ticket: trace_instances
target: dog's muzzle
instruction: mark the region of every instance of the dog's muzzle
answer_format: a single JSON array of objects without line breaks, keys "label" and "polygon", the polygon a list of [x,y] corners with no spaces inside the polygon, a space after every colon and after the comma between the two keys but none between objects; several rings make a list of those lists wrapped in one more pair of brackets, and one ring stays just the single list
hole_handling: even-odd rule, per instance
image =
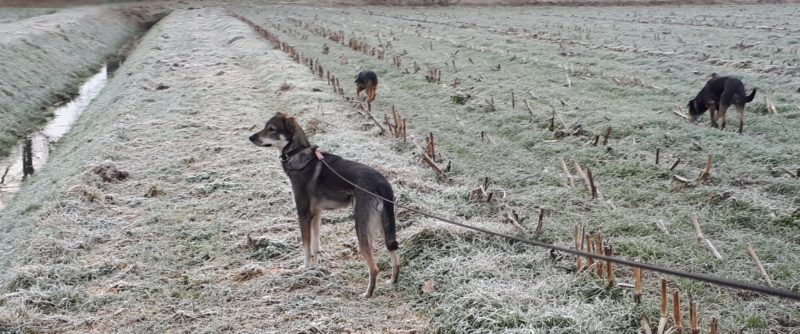
[{"label": "dog's muzzle", "polygon": [[262,143],[258,135],[258,133],[257,133],[250,136],[249,139],[252,143],[258,146],[268,147],[272,145],[268,143]]}]

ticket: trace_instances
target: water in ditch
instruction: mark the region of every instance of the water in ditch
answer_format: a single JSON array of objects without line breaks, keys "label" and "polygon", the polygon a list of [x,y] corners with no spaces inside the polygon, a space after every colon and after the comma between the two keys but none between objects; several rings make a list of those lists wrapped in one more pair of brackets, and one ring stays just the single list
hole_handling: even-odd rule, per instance
[{"label": "water in ditch", "polygon": [[[80,115],[89,105],[107,83],[108,77],[107,67],[103,66],[101,70],[90,78],[80,87],[78,96],[68,103],[54,110],[54,117],[40,130],[29,135],[32,167],[34,172],[44,166],[55,143],[72,128]],[[9,156],[4,159],[0,160],[0,208],[1,210],[21,187],[24,180],[24,171],[23,160],[25,156],[26,140],[23,140],[14,148]]]}]

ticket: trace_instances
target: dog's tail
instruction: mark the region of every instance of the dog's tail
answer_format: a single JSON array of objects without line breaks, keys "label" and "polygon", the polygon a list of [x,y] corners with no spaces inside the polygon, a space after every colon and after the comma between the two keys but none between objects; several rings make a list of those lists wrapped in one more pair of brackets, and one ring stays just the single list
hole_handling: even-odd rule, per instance
[{"label": "dog's tail", "polygon": [[[384,234],[384,238],[386,246],[389,251],[397,250],[399,247],[396,237],[395,215],[394,204],[387,201],[383,201],[383,210],[382,225]],[[378,186],[377,192],[381,197],[394,200],[394,195],[391,186],[387,183],[383,183]]]},{"label": "dog's tail", "polygon": [[750,95],[747,96],[746,101],[747,103],[752,102],[756,94],[756,88],[754,88],[750,94]]}]

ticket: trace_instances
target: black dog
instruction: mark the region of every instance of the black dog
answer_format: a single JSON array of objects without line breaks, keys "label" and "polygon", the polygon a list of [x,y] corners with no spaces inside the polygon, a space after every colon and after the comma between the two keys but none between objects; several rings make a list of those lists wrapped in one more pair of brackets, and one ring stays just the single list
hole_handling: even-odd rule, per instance
[{"label": "black dog", "polygon": [[378,79],[376,73],[372,71],[362,71],[357,74],[355,79],[356,87],[356,96],[360,98],[360,92],[366,89],[368,106],[370,106],[376,96],[376,91],[378,83]]},{"label": "black dog", "polygon": [[[708,80],[703,88],[694,99],[690,100],[688,104],[689,111],[693,121],[707,110],[710,110],[711,126],[716,127],[725,128],[726,120],[725,115],[727,110],[731,105],[735,105],[737,110],[739,121],[738,133],[742,133],[744,112],[745,104],[751,102],[754,98],[757,90],[754,88],[749,96],[747,95],[742,81],[736,78],[725,76],[721,77],[713,76],[712,79]],[[717,121],[719,120],[721,124],[718,126]]]},{"label": "black dog", "polygon": [[268,121],[263,129],[248,138],[254,145],[265,147],[276,147],[281,153],[282,166],[290,180],[298,214],[306,266],[312,266],[317,263],[320,237],[320,223],[322,211],[341,208],[354,204],[355,224],[360,250],[369,267],[369,285],[363,296],[370,297],[375,287],[377,275],[379,270],[372,252],[372,237],[381,232],[392,259],[392,274],[388,284],[396,283],[399,272],[398,244],[395,238],[395,222],[394,205],[356,188],[335,174],[319,160],[322,158],[341,176],[368,191],[390,200],[394,198],[392,187],[383,175],[371,167],[327,153],[321,153],[309,143],[305,134],[294,118],[278,113]]}]

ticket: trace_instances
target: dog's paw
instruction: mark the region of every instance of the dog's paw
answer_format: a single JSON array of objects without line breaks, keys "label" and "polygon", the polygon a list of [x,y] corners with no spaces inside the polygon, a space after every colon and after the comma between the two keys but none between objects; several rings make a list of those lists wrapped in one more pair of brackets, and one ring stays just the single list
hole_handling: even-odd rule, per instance
[{"label": "dog's paw", "polygon": [[360,295],[360,298],[367,299],[371,297],[372,295],[366,292]]},{"label": "dog's paw", "polygon": [[312,268],[307,268],[303,270],[303,275],[306,275],[321,278],[330,275],[330,271],[329,270],[322,267],[310,267]]},{"label": "dog's paw", "polygon": [[394,279],[387,279],[385,282],[385,284],[390,285],[395,284],[398,282]]},{"label": "dog's paw", "polygon": [[314,268],[318,263],[317,257],[309,257],[308,259],[307,257],[304,263],[305,268]]},{"label": "dog's paw", "polygon": [[310,262],[306,261],[304,264],[300,265],[297,269],[299,271],[306,271],[310,269],[312,269],[315,267]]}]

